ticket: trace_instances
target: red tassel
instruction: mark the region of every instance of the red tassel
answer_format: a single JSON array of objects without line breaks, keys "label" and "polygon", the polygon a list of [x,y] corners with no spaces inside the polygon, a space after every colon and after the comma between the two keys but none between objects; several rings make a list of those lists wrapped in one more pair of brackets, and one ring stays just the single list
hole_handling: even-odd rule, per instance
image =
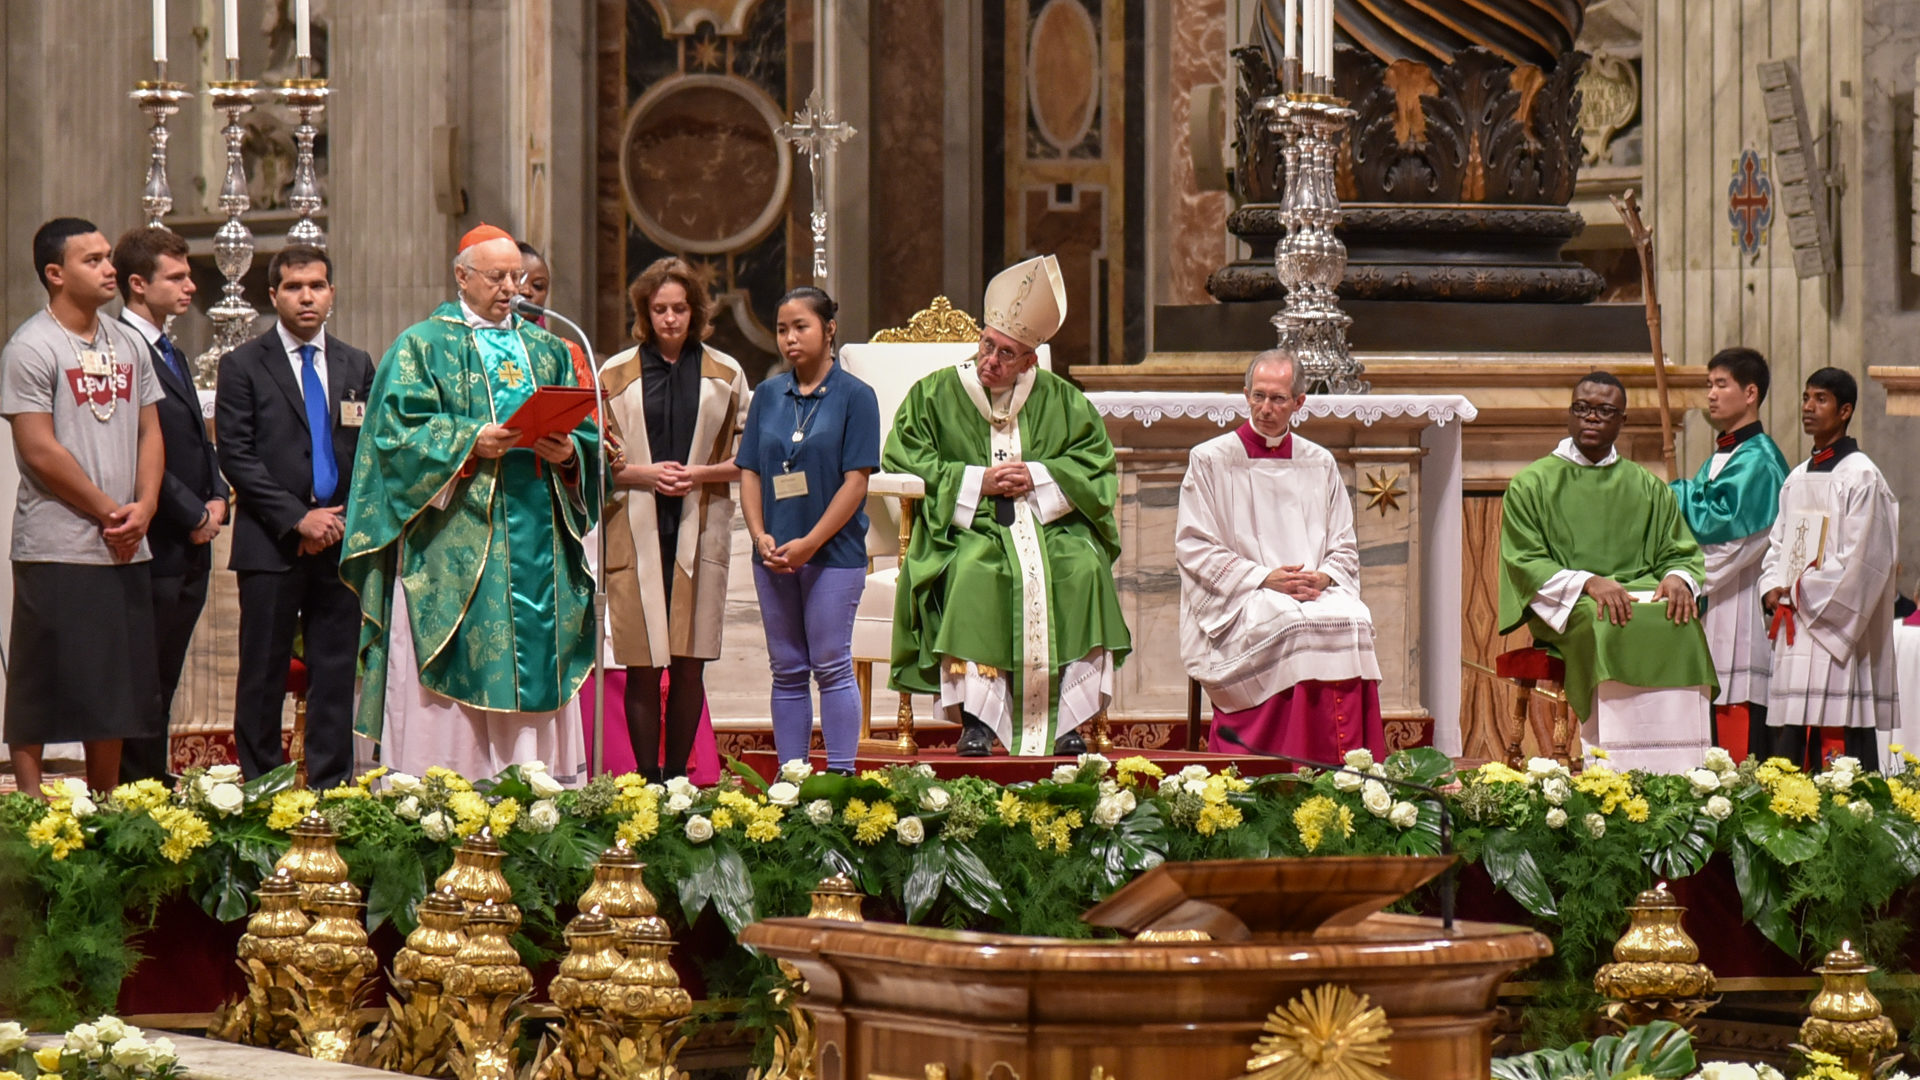
[{"label": "red tassel", "polygon": [[1792,607],[1783,602],[1777,604],[1768,633],[1768,641],[1775,641],[1784,626],[1788,646],[1793,645],[1795,640],[1795,623]]}]

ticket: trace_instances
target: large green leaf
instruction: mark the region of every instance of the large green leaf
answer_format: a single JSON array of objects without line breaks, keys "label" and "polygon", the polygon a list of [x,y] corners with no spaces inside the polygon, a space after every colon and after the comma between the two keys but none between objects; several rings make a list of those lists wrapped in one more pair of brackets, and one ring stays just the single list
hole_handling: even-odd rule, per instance
[{"label": "large green leaf", "polygon": [[1656,876],[1671,879],[1688,877],[1700,871],[1711,855],[1719,823],[1703,814],[1696,814],[1689,820],[1676,818],[1666,834],[1660,837],[1660,843],[1648,853],[1647,864]]},{"label": "large green leaf", "polygon": [[1790,955],[1798,953],[1797,933],[1784,900],[1785,891],[1778,866],[1744,836],[1734,836],[1728,848],[1737,888],[1742,898],[1743,917],[1760,930],[1765,937]]},{"label": "large green leaf", "polygon": [[707,906],[716,888],[715,871],[717,856],[712,845],[701,845],[689,849],[684,874],[676,884],[683,915],[690,926]]},{"label": "large green leaf", "polygon": [[1494,884],[1506,891],[1531,912],[1543,918],[1557,915],[1557,906],[1552,892],[1531,853],[1516,833],[1498,833],[1491,837],[1482,857],[1482,862]]},{"label": "large green leaf", "polygon": [[758,919],[751,877],[743,859],[731,845],[716,841],[716,858],[711,872],[713,876],[712,898],[719,913],[734,935]]},{"label": "large green leaf", "polygon": [[1779,862],[1784,865],[1794,865],[1813,857],[1823,849],[1828,835],[1828,826],[1823,820],[1807,825],[1795,825],[1787,823],[1774,811],[1767,809],[1749,815],[1744,822],[1744,832],[1748,839],[1761,846]]},{"label": "large green leaf", "polygon": [[1431,747],[1418,747],[1401,751],[1412,764],[1412,772],[1404,778],[1414,783],[1437,787],[1447,782],[1454,772],[1454,761],[1447,755]]},{"label": "large green leaf", "polygon": [[278,767],[242,785],[242,790],[248,804],[267,799],[294,786],[296,769],[295,764],[289,763]]},{"label": "large green leaf", "polygon": [[1920,836],[1912,822],[1887,814],[1878,818],[1876,823],[1884,836],[1893,859],[1908,876],[1920,876]]},{"label": "large green leaf", "polygon": [[908,923],[918,923],[938,898],[946,877],[948,864],[944,842],[937,838],[924,842],[910,858],[908,875],[901,889]]},{"label": "large green leaf", "polygon": [[427,883],[423,864],[410,861],[402,867],[385,868],[374,876],[367,891],[367,908],[368,930],[375,930],[389,921],[408,922],[414,904],[426,895]]},{"label": "large green leaf", "polygon": [[756,770],[733,756],[727,756],[726,761],[727,770],[743,781],[749,791],[763,794],[769,786]]},{"label": "large green leaf", "polygon": [[997,917],[1006,917],[1010,914],[1004,894],[1004,887],[973,851],[963,844],[955,842],[947,846],[947,863],[946,882],[958,900],[976,912]]},{"label": "large green leaf", "polygon": [[1568,1080],[1575,1077],[1594,1080],[1622,1080],[1644,1077],[1654,1080],[1676,1080],[1689,1076],[1697,1066],[1690,1035],[1678,1026],[1662,1020],[1649,1025],[1633,1028],[1621,1035],[1607,1035],[1588,1043],[1578,1043],[1564,1049],[1549,1049],[1493,1060],[1491,1073],[1494,1080]]}]

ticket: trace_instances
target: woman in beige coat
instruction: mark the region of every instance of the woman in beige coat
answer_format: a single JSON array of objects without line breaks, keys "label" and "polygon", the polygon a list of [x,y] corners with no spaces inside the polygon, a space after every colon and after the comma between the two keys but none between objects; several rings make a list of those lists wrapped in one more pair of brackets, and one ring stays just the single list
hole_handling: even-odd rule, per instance
[{"label": "woman in beige coat", "polygon": [[[701,343],[711,329],[712,302],[694,271],[679,258],[664,258],[650,265],[629,287],[637,318],[632,332],[639,345],[610,359],[600,371],[608,401],[607,429],[618,448],[614,497],[603,521],[607,532],[607,580],[614,661],[629,668],[625,699],[628,729],[640,772],[652,780],[684,775],[705,699],[703,667],[720,653],[731,547],[732,484],[741,474],[733,459],[736,422],[748,392],[743,372],[732,358]],[[660,687],[663,668],[669,681],[664,712],[665,770],[659,765],[663,714]]]}]

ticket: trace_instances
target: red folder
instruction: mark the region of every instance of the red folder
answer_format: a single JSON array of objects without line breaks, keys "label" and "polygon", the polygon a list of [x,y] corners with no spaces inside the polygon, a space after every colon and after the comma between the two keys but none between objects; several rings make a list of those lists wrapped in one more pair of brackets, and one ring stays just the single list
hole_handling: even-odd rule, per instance
[{"label": "red folder", "polygon": [[516,447],[530,447],[543,436],[551,433],[568,434],[595,410],[596,396],[592,388],[558,386],[542,386],[506,421],[504,426],[521,431]]}]

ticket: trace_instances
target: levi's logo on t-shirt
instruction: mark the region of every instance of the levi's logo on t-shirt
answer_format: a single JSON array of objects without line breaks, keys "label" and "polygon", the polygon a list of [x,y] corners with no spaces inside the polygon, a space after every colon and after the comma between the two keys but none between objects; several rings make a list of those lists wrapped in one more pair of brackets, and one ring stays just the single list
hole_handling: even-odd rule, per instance
[{"label": "levi's logo on t-shirt", "polygon": [[90,403],[96,406],[106,406],[115,397],[130,401],[134,371],[133,364],[116,364],[111,375],[90,375],[80,368],[67,368],[64,372],[73,392],[77,406],[85,406]]}]

